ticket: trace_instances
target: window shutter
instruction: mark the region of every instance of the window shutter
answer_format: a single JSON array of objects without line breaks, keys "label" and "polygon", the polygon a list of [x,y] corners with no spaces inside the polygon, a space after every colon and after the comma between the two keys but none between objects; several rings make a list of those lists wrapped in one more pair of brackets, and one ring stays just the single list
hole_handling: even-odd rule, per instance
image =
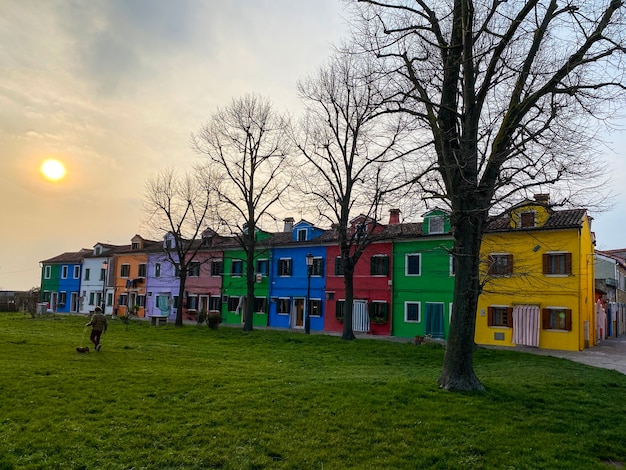
[{"label": "window shutter", "polygon": [[570,309],[566,309],[565,311],[566,315],[565,322],[565,326],[566,330],[571,331],[572,329],[572,310]]},{"label": "window shutter", "polygon": [[572,274],[572,254],[570,253],[566,253],[565,256],[565,273],[568,274]]},{"label": "window shutter", "polygon": [[513,271],[513,255],[511,254],[507,254],[509,255],[506,255],[507,263],[506,275],[511,275]]},{"label": "window shutter", "polygon": [[390,275],[389,274],[389,258],[388,256],[384,256],[383,261],[383,274],[386,276]]},{"label": "window shutter", "polygon": [[507,327],[512,328],[513,326],[513,322],[512,317],[513,309],[512,307],[508,307],[507,310]]},{"label": "window shutter", "polygon": [[550,255],[548,254],[543,254],[543,274],[551,274],[550,263]]},{"label": "window shutter", "polygon": [[545,329],[549,329],[550,323],[549,321],[550,317],[550,311],[547,309],[543,309],[541,310],[542,324],[542,328]]},{"label": "window shutter", "polygon": [[488,326],[493,326],[493,307],[488,307]]}]

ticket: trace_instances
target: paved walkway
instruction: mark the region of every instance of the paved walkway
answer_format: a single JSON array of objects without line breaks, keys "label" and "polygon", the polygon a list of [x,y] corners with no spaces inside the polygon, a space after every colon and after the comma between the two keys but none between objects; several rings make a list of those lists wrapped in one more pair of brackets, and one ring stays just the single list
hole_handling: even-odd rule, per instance
[{"label": "paved walkway", "polygon": [[600,342],[595,346],[580,352],[550,350],[521,346],[514,347],[518,351],[563,358],[596,367],[616,370],[626,375],[626,334],[622,336],[605,340]]}]

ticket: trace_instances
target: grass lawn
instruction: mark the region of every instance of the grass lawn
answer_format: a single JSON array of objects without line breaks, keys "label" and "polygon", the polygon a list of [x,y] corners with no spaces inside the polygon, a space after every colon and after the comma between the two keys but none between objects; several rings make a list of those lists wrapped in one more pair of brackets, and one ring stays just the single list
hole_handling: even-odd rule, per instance
[{"label": "grass lawn", "polygon": [[25,315],[4,313],[0,317],[0,469],[169,469],[173,468],[276,469],[567,469],[620,468],[626,464],[626,376],[615,371],[601,370],[555,358],[506,351],[480,350],[475,354],[475,369],[488,391],[483,394],[455,394],[438,390],[436,382],[443,360],[444,347],[371,340],[345,342],[336,337],[263,330],[246,333],[234,328],[152,327],[141,321],[131,322],[128,329],[118,320],[113,320],[103,338],[103,351],[78,354],[75,347],[88,344],[88,330],[83,336],[85,316],[49,316],[33,319]]}]

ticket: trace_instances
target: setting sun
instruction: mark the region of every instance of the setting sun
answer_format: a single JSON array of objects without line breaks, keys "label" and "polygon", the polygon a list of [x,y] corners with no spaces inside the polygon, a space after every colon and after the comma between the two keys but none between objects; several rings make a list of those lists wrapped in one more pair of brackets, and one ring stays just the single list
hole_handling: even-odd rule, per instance
[{"label": "setting sun", "polygon": [[60,161],[53,159],[46,159],[42,164],[40,168],[41,173],[50,181],[57,181],[61,179],[65,176],[66,172],[65,166]]}]

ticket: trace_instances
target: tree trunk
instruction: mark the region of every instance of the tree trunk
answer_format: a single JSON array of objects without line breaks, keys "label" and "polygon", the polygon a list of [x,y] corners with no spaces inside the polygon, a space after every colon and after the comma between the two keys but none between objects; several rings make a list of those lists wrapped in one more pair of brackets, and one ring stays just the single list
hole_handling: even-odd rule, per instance
[{"label": "tree trunk", "polygon": [[177,310],[175,322],[175,326],[179,327],[183,327],[183,303],[186,281],[186,265],[184,270],[182,265],[180,271],[180,280],[179,289]]},{"label": "tree trunk", "polygon": [[345,299],[345,303],[342,334],[341,339],[346,340],[352,340],[356,338],[353,331],[353,312],[354,290],[354,272],[352,269],[344,270]]},{"label": "tree trunk", "polygon": [[450,330],[442,371],[438,381],[441,388],[452,391],[484,391],[484,387],[480,382],[473,369],[473,355],[475,348],[474,340],[476,316],[480,286],[479,274],[480,248],[483,230],[486,218],[478,214],[483,211],[466,211],[455,219],[453,210],[454,236],[454,251],[456,263],[454,297]]},{"label": "tree trunk", "polygon": [[243,313],[244,317],[243,331],[253,331],[254,298],[255,282],[254,255],[255,253],[254,246],[253,244],[248,246],[246,253],[246,275],[247,297],[245,304]]}]

